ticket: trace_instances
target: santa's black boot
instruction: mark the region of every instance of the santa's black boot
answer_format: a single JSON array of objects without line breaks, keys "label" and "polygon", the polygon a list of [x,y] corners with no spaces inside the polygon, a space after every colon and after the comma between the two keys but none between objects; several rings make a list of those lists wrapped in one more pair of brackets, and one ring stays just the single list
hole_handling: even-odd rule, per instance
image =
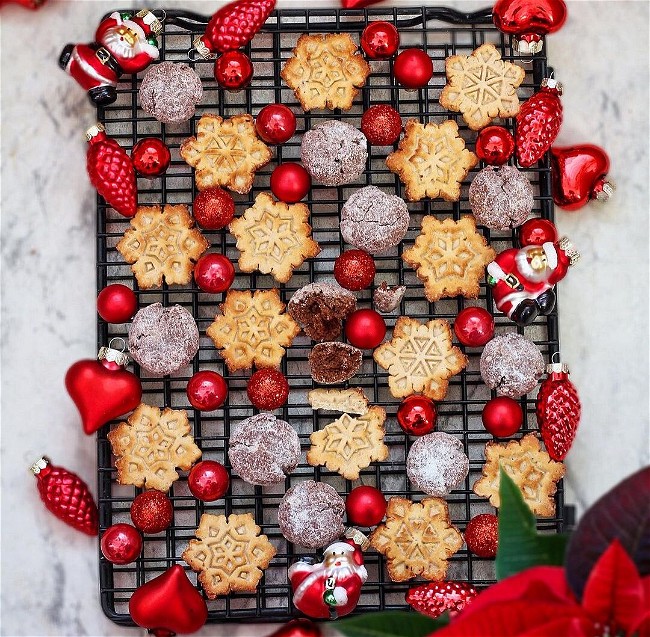
[{"label": "santa's black boot", "polygon": [[541,294],[537,299],[537,303],[539,308],[539,312],[543,315],[548,315],[552,312],[555,307],[556,301],[556,296],[553,290],[549,290]]},{"label": "santa's black boot", "polygon": [[117,92],[115,87],[111,86],[99,86],[88,91],[88,95],[92,103],[97,106],[104,106],[115,102],[117,98]]},{"label": "santa's black boot", "polygon": [[537,317],[539,313],[539,308],[536,301],[531,299],[526,299],[519,304],[512,314],[511,319],[520,326],[524,327],[530,325]]},{"label": "santa's black boot", "polygon": [[73,44],[67,44],[62,51],[59,58],[59,67],[65,70],[69,62],[74,46]]}]

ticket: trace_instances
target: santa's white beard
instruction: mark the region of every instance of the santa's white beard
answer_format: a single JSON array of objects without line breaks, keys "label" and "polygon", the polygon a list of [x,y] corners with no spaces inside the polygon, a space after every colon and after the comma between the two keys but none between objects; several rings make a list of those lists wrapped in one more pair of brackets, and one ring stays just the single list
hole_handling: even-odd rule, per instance
[{"label": "santa's white beard", "polygon": [[518,271],[529,281],[535,283],[547,281],[552,271],[550,268],[546,267],[542,270],[536,270],[532,268],[527,258],[527,251],[522,250],[517,253],[515,260]]},{"label": "santa's white beard", "polygon": [[134,45],[132,46],[122,38],[118,32],[119,27],[107,31],[102,38],[105,45],[116,57],[123,59],[131,59],[144,51],[143,43],[140,38],[137,38]]}]

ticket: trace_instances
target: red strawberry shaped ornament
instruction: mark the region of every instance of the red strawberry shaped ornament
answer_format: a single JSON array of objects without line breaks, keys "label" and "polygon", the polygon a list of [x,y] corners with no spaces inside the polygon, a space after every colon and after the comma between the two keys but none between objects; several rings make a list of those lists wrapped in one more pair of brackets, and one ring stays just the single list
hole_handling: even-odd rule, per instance
[{"label": "red strawberry shaped ornament", "polygon": [[411,588],[406,595],[406,601],[414,610],[430,617],[436,618],[448,611],[452,617],[458,612],[464,609],[477,595],[477,591],[468,582],[442,581],[440,582],[431,582]]}]

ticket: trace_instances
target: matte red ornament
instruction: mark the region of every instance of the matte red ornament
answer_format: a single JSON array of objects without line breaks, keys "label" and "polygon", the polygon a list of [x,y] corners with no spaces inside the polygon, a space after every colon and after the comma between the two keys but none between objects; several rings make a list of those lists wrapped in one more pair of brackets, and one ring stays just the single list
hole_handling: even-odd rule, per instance
[{"label": "matte red ornament", "polygon": [[440,582],[432,582],[411,588],[406,595],[406,602],[418,612],[431,617],[436,618],[448,611],[451,617],[465,608],[478,594],[475,588],[466,582],[444,581]]},{"label": "matte red ornament", "polygon": [[363,31],[361,37],[361,46],[368,57],[372,59],[386,59],[391,57],[395,54],[399,47],[400,39],[397,28],[391,23],[383,21],[375,21],[367,25]]},{"label": "matte red ornament", "polygon": [[459,341],[464,345],[470,347],[481,347],[491,340],[494,334],[494,321],[493,317],[486,309],[479,307],[467,307],[459,313],[454,322],[454,331]]},{"label": "matte red ornament", "polygon": [[290,621],[285,624],[268,636],[269,637],[321,637],[320,627],[311,621],[305,618],[298,618]]},{"label": "matte red ornament", "polygon": [[385,337],[386,331],[386,324],[383,317],[379,313],[372,309],[365,308],[354,311],[346,318],[345,329],[345,333],[348,340],[353,346],[362,349],[373,349],[379,346]]},{"label": "matte red ornament", "polygon": [[370,286],[374,279],[376,269],[373,258],[366,252],[358,249],[351,249],[343,252],[336,260],[334,266],[334,275],[337,282],[343,287],[352,291],[357,291],[362,290]]},{"label": "matte red ornament", "polygon": [[92,536],[98,535],[98,510],[87,484],[75,474],[62,467],[58,467],[51,464],[48,458],[42,457],[30,467],[37,479],[37,485],[40,497],[47,509],[59,519],[75,529]]},{"label": "matte red ornament", "polygon": [[190,379],[186,388],[186,394],[191,405],[196,409],[202,411],[212,411],[217,409],[223,405],[228,395],[228,386],[222,375],[212,370],[205,370],[195,373]]},{"label": "matte red ornament", "polygon": [[420,395],[413,395],[405,398],[400,405],[397,412],[397,419],[400,426],[405,433],[409,435],[420,436],[430,433],[434,430],[437,418],[437,412],[434,403],[427,397]]},{"label": "matte red ornament", "polygon": [[229,489],[230,481],[228,473],[224,466],[218,462],[210,460],[204,460],[195,465],[191,470],[188,476],[188,486],[194,497],[200,500],[209,502],[217,500],[223,497]]},{"label": "matte red ornament", "polygon": [[296,128],[296,117],[292,110],[283,104],[269,104],[261,109],[255,120],[256,130],[258,134],[265,142],[273,144],[282,144],[288,141],[294,135]]},{"label": "matte red ornament", "polygon": [[509,160],[515,149],[515,142],[512,135],[508,130],[501,126],[489,126],[482,129],[479,133],[477,137],[475,149],[476,155],[487,164],[492,165],[503,165]]},{"label": "matte red ornament", "polygon": [[361,130],[370,144],[381,146],[393,145],[399,138],[402,131],[402,120],[398,112],[389,105],[383,104],[378,104],[371,107],[364,112],[361,121]]},{"label": "matte red ornament", "polygon": [[559,147],[552,147],[551,152],[552,188],[554,203],[567,211],[574,211],[584,206],[591,200],[607,201],[612,195],[614,188],[614,184],[606,179],[610,166],[609,158],[603,149],[594,145],[584,144],[575,146]]},{"label": "matte red ornament", "polygon": [[346,510],[348,522],[351,524],[366,527],[370,527],[378,525],[383,519],[385,515],[387,507],[387,502],[385,497],[381,491],[375,487],[362,485],[354,488],[348,495],[346,499]]},{"label": "matte red ornament", "polygon": [[289,393],[289,384],[286,378],[282,372],[276,369],[265,368],[256,371],[250,378],[247,384],[247,394],[252,404],[260,410],[271,411],[275,410],[283,406],[287,402]]},{"label": "matte red ornament", "polygon": [[304,167],[298,163],[290,162],[279,164],[273,171],[270,180],[270,187],[273,194],[276,198],[287,203],[295,203],[301,200],[308,194],[312,184],[311,177]]},{"label": "matte red ornament", "polygon": [[101,124],[96,124],[85,133],[89,144],[87,151],[87,170],[91,183],[108,204],[125,217],[133,217],[137,210],[137,187],[134,167],[127,153],[114,139],[107,137],[104,128]]},{"label": "matte red ornament", "polygon": [[137,173],[143,177],[152,178],[158,177],[165,173],[169,166],[171,161],[171,154],[169,149],[163,141],[157,138],[150,137],[142,139],[136,143],[131,152],[131,159]]},{"label": "matte red ornament", "polygon": [[519,403],[510,397],[504,396],[500,396],[491,399],[486,404],[482,413],[482,422],[486,430],[495,437],[502,438],[509,437],[515,434],[522,427],[524,416],[523,411]]},{"label": "matte red ornament", "polygon": [[243,89],[251,82],[253,75],[253,66],[249,57],[244,53],[240,51],[228,51],[222,55],[215,61],[214,72],[214,76],[219,86],[228,90],[235,91]]},{"label": "matte red ornament", "polygon": [[216,253],[209,253],[202,256],[197,262],[194,269],[193,274],[195,281],[199,288],[205,292],[216,294],[223,293],[231,287],[235,277],[235,270],[231,261],[224,255]]},{"label": "matte red ornament", "polygon": [[427,53],[420,49],[411,48],[403,51],[396,57],[393,67],[393,74],[398,83],[408,89],[416,89],[421,88],[427,85],[433,75],[433,62]]},{"label": "matte red ornament", "polygon": [[151,489],[144,492],[135,497],[131,505],[130,510],[131,519],[136,528],[145,533],[151,534],[155,534],[163,531],[171,525],[173,518],[173,506],[167,495],[159,491]]},{"label": "matte red ornament", "polygon": [[569,379],[569,369],[565,364],[559,362],[548,365],[547,370],[548,377],[541,383],[536,402],[536,413],[541,435],[547,450],[551,458],[558,461],[564,460],[574,440],[581,415],[581,405],[576,387]]},{"label": "matte red ornament", "polygon": [[496,556],[498,544],[498,519],[496,515],[492,514],[481,514],[473,517],[467,525],[464,535],[467,546],[470,551],[479,557],[486,558],[492,558]]},{"label": "matte red ornament", "polygon": [[101,318],[108,323],[119,324],[129,321],[137,311],[138,303],[137,298],[133,290],[126,286],[119,284],[110,284],[99,292],[97,299],[97,310]]},{"label": "matte red ornament", "polygon": [[235,214],[235,206],[233,198],[226,190],[218,187],[204,189],[195,197],[192,207],[192,213],[197,223],[203,228],[209,230],[218,230],[223,228],[231,222]]},{"label": "matte red ornament", "polygon": [[176,634],[188,634],[196,632],[206,623],[208,612],[206,602],[188,578],[182,566],[176,564],[161,575],[140,586],[133,594],[129,602],[129,611],[134,622],[139,626],[148,630],[156,637],[170,637]]},{"label": "matte red ornament", "polygon": [[111,563],[121,565],[128,564],[136,560],[142,550],[142,537],[136,528],[131,525],[123,523],[110,526],[103,534],[100,541],[100,549],[105,558]]},{"label": "matte red ornament", "polygon": [[559,235],[555,226],[551,221],[541,218],[531,218],[524,223],[519,229],[518,234],[519,245],[522,247],[530,245],[542,245],[549,242],[556,243],[559,239]]}]

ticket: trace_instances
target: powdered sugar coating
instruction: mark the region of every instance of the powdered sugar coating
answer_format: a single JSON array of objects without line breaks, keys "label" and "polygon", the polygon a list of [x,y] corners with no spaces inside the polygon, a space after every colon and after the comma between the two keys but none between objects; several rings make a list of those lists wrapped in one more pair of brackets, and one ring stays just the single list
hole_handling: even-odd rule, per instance
[{"label": "powdered sugar coating", "polygon": [[388,286],[387,281],[382,281],[380,285],[375,290],[373,294],[373,305],[376,310],[382,313],[389,313],[395,310],[399,305],[406,291],[406,286]]}]

